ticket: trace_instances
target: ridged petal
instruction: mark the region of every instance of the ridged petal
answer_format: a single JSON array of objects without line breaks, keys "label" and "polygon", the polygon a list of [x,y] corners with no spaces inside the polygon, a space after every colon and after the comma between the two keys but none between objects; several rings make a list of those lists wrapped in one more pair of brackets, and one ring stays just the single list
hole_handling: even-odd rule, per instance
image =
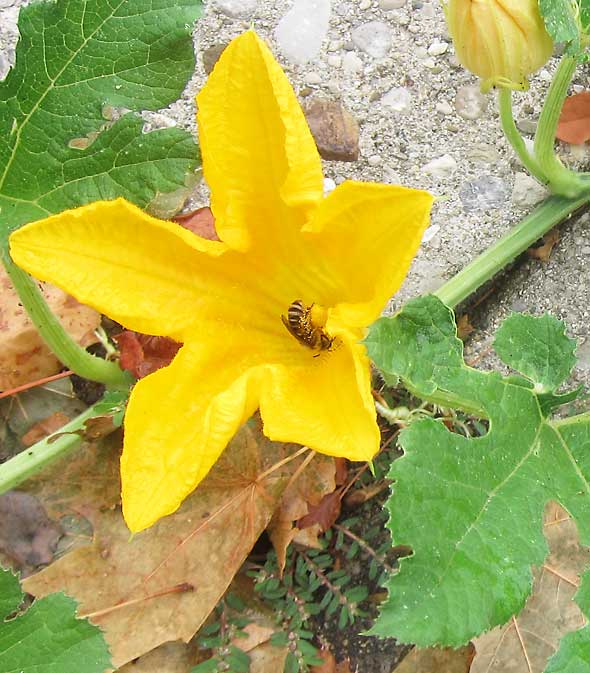
[{"label": "ridged petal", "polygon": [[133,389],[125,418],[125,435],[121,466],[123,511],[128,526],[133,533],[147,528],[160,518],[175,511],[206,475],[214,464],[237,429],[256,410],[258,399],[258,376],[256,368],[248,368],[235,349],[235,340],[231,340],[231,347],[222,342],[185,345],[170,365],[140,380]]},{"label": "ridged petal", "polygon": [[332,315],[345,325],[363,327],[370,325],[380,314],[386,303],[401,285],[420,244],[424,231],[429,223],[429,215],[433,198],[428,192],[396,186],[348,181],[340,185],[322,202],[310,224],[305,227],[308,244],[314,250],[310,255],[322,262],[314,272],[316,281],[322,284],[322,296],[315,299],[326,306],[337,306]]},{"label": "ridged petal", "polygon": [[293,90],[285,75],[265,44],[253,31],[248,31],[231,42],[224,51],[197,100],[200,145],[202,149],[204,175],[211,188],[211,205],[216,218],[216,228],[221,239],[233,248],[243,250],[253,246],[267,250],[270,256],[286,259],[291,256],[297,233],[321,197],[323,188],[321,164],[315,144]]},{"label": "ridged petal", "polygon": [[342,335],[339,345],[334,351],[324,352],[318,357],[308,359],[305,366],[275,366],[266,368],[262,385],[260,405],[265,434],[273,440],[294,442],[308,446],[318,452],[334,456],[341,456],[357,461],[370,460],[378,451],[380,438],[371,391],[369,362],[364,347],[349,337]]},{"label": "ridged petal", "polygon": [[226,249],[223,244],[202,239],[174,224],[150,217],[138,208],[122,199],[111,201],[97,202],[32,223],[14,232],[10,238],[10,251],[15,262],[37,278],[53,283],[74,296],[81,302],[91,306],[131,329],[150,334],[179,337],[195,319],[195,309],[202,297],[207,280],[217,277],[214,267],[219,255]]}]

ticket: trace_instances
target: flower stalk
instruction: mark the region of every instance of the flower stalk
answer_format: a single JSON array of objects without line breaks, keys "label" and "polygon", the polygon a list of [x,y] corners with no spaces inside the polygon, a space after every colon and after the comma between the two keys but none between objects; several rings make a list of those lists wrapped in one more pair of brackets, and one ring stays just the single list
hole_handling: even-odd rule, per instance
[{"label": "flower stalk", "polygon": [[65,330],[44,299],[35,281],[25,272],[13,263],[6,248],[2,252],[2,261],[11,280],[27,313],[44,340],[58,359],[68,368],[81,377],[117,388],[128,388],[132,381],[130,374],[124,371],[114,362],[104,360],[89,353],[75,342]]},{"label": "flower stalk", "polygon": [[34,444],[0,465],[0,495],[16,487],[55,461],[66,456],[79,446],[82,440],[85,423],[90,419],[101,414],[101,405],[104,405],[104,401],[100,400],[54,433]]},{"label": "flower stalk", "polygon": [[499,240],[433,293],[449,307],[454,308],[494,276],[552,228],[584,206],[590,201],[590,197],[587,195],[572,199],[568,199],[560,196],[551,196]]}]

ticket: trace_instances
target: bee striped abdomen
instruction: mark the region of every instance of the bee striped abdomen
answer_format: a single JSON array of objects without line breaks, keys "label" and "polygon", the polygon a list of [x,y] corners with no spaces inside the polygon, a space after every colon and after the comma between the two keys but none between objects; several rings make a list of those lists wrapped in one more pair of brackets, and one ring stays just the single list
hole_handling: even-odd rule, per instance
[{"label": "bee striped abdomen", "polygon": [[316,351],[327,350],[332,346],[333,340],[325,331],[322,326],[314,325],[311,316],[311,312],[314,305],[306,306],[302,300],[296,300],[289,305],[286,318],[283,314],[281,317],[283,323],[290,333],[301,343]]}]

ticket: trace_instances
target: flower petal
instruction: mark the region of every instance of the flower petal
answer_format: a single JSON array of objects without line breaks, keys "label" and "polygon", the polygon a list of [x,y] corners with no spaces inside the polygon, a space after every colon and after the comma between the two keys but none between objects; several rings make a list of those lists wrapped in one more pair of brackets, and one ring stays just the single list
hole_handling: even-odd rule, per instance
[{"label": "flower petal", "polygon": [[323,187],[321,165],[316,146],[293,90],[285,75],[265,44],[253,31],[247,31],[227,46],[197,99],[200,144],[202,149],[204,175],[211,188],[212,209],[215,215],[217,231],[221,239],[233,248],[244,250],[257,243],[275,254],[288,255],[294,236],[322,196]]},{"label": "flower petal", "polygon": [[364,347],[343,335],[339,347],[332,351],[322,353],[316,358],[309,358],[306,366],[269,366],[265,372],[261,392],[260,409],[264,425],[264,432],[271,440],[296,442],[328,455],[341,456],[358,461],[370,460],[378,451],[380,438],[371,391],[369,362]]},{"label": "flower petal", "polygon": [[74,296],[81,302],[97,309],[131,329],[150,334],[177,337],[195,320],[195,307],[202,295],[206,277],[214,272],[212,268],[218,254],[228,249],[223,244],[202,239],[177,225],[150,217],[138,208],[122,199],[94,203],[27,225],[10,236],[11,254],[15,262],[37,278],[51,282]]},{"label": "flower petal", "polygon": [[256,409],[258,400],[258,370],[244,368],[241,361],[235,364],[235,354],[222,343],[205,345],[187,344],[181,349],[171,365],[140,380],[133,389],[125,418],[125,437],[121,465],[123,512],[128,526],[133,533],[147,528],[160,518],[175,511],[211,469],[238,428]]},{"label": "flower petal", "polygon": [[321,277],[325,295],[315,300],[327,306],[339,305],[336,313],[341,323],[360,327],[370,325],[379,315],[386,303],[399,288],[419,247],[423,233],[429,222],[429,214],[433,198],[428,192],[396,186],[348,181],[339,186],[322,202],[313,219],[305,228],[309,243],[314,249],[314,258],[324,259],[324,269],[316,269],[316,275]]}]

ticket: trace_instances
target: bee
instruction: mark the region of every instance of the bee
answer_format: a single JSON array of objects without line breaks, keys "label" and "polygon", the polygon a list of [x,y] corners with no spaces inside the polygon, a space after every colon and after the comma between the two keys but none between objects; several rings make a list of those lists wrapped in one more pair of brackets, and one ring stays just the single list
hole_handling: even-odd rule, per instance
[{"label": "bee", "polygon": [[295,300],[290,305],[287,312],[287,316],[281,315],[282,322],[290,333],[301,343],[315,351],[329,350],[334,342],[334,338],[327,334],[323,327],[315,325],[311,318],[311,312],[314,305],[306,306],[302,300]]}]

